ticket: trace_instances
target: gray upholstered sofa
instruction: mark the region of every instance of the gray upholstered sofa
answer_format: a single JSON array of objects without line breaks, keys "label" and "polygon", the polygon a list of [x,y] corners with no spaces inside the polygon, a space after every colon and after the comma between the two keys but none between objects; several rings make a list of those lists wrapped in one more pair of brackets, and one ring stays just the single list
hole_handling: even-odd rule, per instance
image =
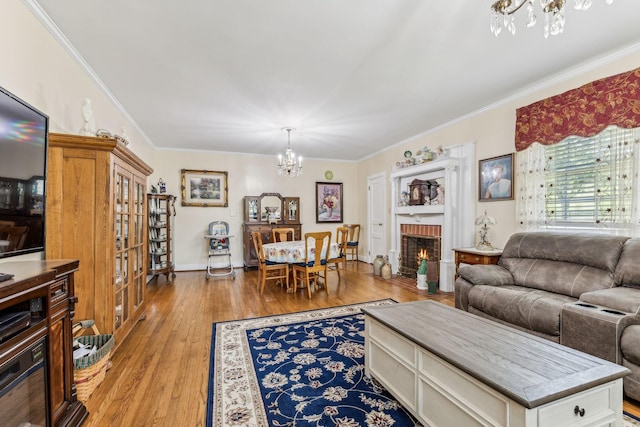
[{"label": "gray upholstered sofa", "polygon": [[464,265],[459,268],[455,286],[455,304],[458,308],[623,365],[633,372],[624,379],[625,394],[629,397],[640,401],[640,240],[621,236],[586,234],[566,234],[546,232],[516,233],[508,241],[497,265]]}]

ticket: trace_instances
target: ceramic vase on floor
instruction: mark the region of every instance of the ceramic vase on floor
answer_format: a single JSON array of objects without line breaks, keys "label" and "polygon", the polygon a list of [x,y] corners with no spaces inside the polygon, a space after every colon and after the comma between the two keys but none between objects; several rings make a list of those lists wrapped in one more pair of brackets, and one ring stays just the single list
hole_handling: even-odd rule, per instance
[{"label": "ceramic vase on floor", "polygon": [[374,261],[373,262],[373,270],[374,276],[381,276],[381,269],[382,267],[385,263],[384,257],[381,255],[377,255]]},{"label": "ceramic vase on floor", "polygon": [[391,273],[391,265],[388,261],[388,257],[385,257],[385,263],[381,268],[381,275],[383,279],[391,279],[392,274]]}]

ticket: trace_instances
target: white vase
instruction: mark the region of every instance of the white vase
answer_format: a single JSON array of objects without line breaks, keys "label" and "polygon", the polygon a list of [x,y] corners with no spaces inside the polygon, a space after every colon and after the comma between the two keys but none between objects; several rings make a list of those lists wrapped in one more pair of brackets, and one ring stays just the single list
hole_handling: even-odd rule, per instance
[{"label": "white vase", "polygon": [[332,217],[332,208],[327,208],[326,213],[326,214],[328,218]]}]

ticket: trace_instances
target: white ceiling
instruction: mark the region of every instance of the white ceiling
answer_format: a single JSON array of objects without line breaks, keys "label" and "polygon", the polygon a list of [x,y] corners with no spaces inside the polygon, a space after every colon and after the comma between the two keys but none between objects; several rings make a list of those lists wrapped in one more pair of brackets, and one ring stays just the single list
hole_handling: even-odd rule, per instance
[{"label": "white ceiling", "polygon": [[290,125],[298,130],[291,135],[292,149],[305,157],[354,161],[483,108],[586,63],[624,49],[635,49],[640,42],[640,0],[616,0],[609,6],[599,0],[586,13],[572,10],[573,0],[568,0],[565,33],[544,40],[542,14],[538,6],[538,25],[528,30],[524,24],[525,16],[520,16],[516,36],[504,32],[496,39],[489,30],[491,0],[135,0],[23,0],[46,14],[156,147],[196,149],[275,155],[286,148],[286,133],[280,129]]}]

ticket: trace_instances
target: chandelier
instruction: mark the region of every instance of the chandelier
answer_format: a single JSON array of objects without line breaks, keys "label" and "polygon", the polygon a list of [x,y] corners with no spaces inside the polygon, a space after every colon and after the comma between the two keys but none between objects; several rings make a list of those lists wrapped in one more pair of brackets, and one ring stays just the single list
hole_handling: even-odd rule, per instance
[{"label": "chandelier", "polygon": [[[514,19],[514,14],[526,5],[528,17],[526,25],[531,28],[536,24],[537,18],[534,12],[534,0],[497,0],[491,7],[491,23],[490,27],[492,32],[495,36],[499,36],[503,26],[514,35],[516,30]],[[545,16],[544,37],[548,38],[549,34],[554,35],[562,34],[565,23],[565,6],[566,0],[539,0],[540,6]],[[590,8],[592,4],[592,0],[574,0],[574,8],[577,10],[586,10]],[[605,0],[607,5],[612,4],[613,0]]]},{"label": "chandelier", "polygon": [[278,175],[286,177],[294,177],[298,176],[302,174],[302,157],[300,156],[296,157],[294,153],[291,148],[290,141],[290,135],[293,128],[288,127],[282,129],[288,131],[288,145],[286,150],[284,156],[282,154],[278,155],[278,163],[277,167]]}]

